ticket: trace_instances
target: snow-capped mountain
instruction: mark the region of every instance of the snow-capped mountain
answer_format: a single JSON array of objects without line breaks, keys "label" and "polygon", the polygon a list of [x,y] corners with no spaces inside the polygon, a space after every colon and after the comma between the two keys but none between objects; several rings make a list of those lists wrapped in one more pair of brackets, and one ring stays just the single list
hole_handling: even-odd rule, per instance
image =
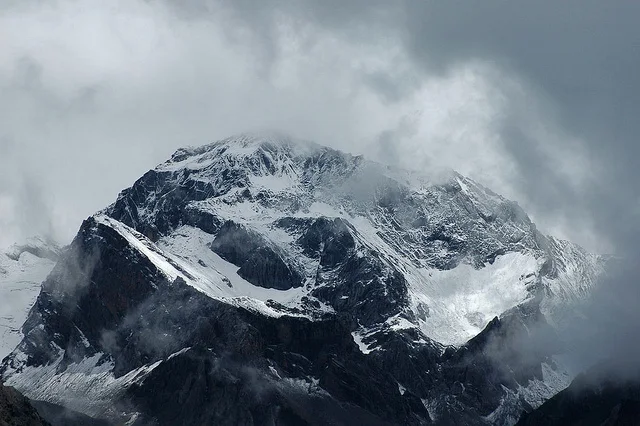
[{"label": "snow-capped mountain", "polygon": [[61,404],[89,415],[128,420],[132,424],[269,424],[345,424],[509,424],[568,384],[570,379],[553,357],[554,350],[533,350],[523,360],[518,349],[539,330],[552,333],[575,303],[588,295],[604,260],[571,243],[541,234],[519,206],[455,172],[435,182],[418,173],[392,168],[321,146],[277,136],[242,135],[194,149],[182,149],[121,193],[115,203],[84,222],[74,241],[43,284],[41,292],[24,325],[25,338],[1,366],[1,377],[31,398]]},{"label": "snow-capped mountain", "polygon": [[[291,308],[298,306],[302,297],[314,297],[335,310],[355,310],[347,295],[341,293],[335,301],[318,294],[332,291],[318,288],[322,278],[318,276],[319,256],[318,247],[305,247],[305,239],[345,232],[353,237],[347,243],[357,254],[378,253],[381,269],[387,273],[398,272],[406,282],[387,301],[397,303],[389,312],[415,317],[411,322],[429,337],[443,344],[460,344],[479,333],[492,318],[523,302],[542,289],[552,295],[545,305],[551,313],[554,302],[578,299],[588,292],[598,268],[598,259],[572,243],[541,235],[518,205],[455,173],[448,180],[434,183],[416,173],[398,170],[315,145],[245,136],[231,139],[193,150],[180,150],[168,161],[147,174],[104,213],[142,233],[170,253],[208,252],[197,246],[198,235],[218,234],[212,250],[221,259],[209,259],[218,270],[225,268],[225,258],[231,256],[225,236],[233,243],[242,235],[261,235],[259,245],[275,247],[289,275],[277,278],[286,291],[314,282],[314,291],[271,292],[274,299]],[[213,297],[254,296],[251,291],[277,284],[254,282],[237,293],[225,285],[208,294]],[[396,318],[381,312],[379,304],[374,312],[358,318],[364,323],[374,321],[365,316]],[[254,297],[260,301],[270,298],[269,292]],[[240,262],[254,260],[236,259],[233,269]],[[384,281],[382,291],[391,290]],[[184,225],[182,234],[175,231]]]}]

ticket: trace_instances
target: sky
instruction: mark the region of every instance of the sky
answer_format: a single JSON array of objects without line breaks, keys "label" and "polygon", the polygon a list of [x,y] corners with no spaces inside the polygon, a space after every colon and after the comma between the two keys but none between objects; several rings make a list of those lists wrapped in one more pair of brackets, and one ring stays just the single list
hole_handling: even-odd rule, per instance
[{"label": "sky", "polygon": [[364,0],[115,0],[107,3],[88,0],[0,0],[0,246],[33,234],[45,234],[64,243],[70,241],[83,219],[114,201],[118,193],[181,146],[199,145],[240,132],[273,129],[388,163],[427,172],[451,167],[521,204],[543,231],[572,240],[596,252],[619,252],[635,245],[630,229],[638,213],[638,118],[640,106],[640,30],[636,24],[640,3],[588,1],[551,2]]}]

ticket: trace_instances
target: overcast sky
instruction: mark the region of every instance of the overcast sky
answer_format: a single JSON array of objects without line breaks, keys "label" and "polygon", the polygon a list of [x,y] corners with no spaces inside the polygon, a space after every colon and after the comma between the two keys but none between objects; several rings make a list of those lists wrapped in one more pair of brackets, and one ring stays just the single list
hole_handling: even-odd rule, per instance
[{"label": "overcast sky", "polygon": [[0,246],[33,233],[48,233],[65,243],[73,236],[82,219],[112,202],[120,191],[181,146],[202,144],[239,132],[271,128],[331,146],[426,172],[450,166],[520,203],[544,231],[575,240],[593,250],[608,251],[634,247],[638,202],[638,135],[640,128],[640,3],[591,1],[507,1],[257,0],[115,0],[107,2],[88,0],[0,0]]}]

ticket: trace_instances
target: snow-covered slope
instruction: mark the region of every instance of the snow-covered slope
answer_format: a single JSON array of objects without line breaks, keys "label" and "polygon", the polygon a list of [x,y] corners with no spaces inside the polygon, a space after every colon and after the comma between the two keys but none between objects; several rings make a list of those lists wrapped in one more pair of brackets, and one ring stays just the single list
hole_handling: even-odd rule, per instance
[{"label": "snow-covered slope", "polygon": [[[4,363],[0,373],[28,396],[41,398],[92,414],[104,413],[114,399],[138,398],[135,409],[148,415],[150,405],[162,409],[159,397],[173,398],[186,384],[162,382],[166,370],[199,375],[200,359],[216,364],[231,354],[238,359],[213,375],[227,399],[232,397],[226,374],[244,378],[247,362],[274,388],[272,381],[303,380],[311,385],[325,397],[355,405],[370,415],[400,423],[461,422],[471,424],[512,424],[526,403],[536,405],[567,383],[563,370],[552,359],[553,352],[538,351],[521,365],[509,351],[508,368],[497,366],[488,352],[495,340],[511,335],[526,339],[536,327],[558,326],[576,302],[588,296],[604,261],[572,243],[542,235],[519,206],[455,172],[437,182],[415,172],[392,168],[311,143],[293,141],[281,136],[242,135],[197,148],[182,149],[121,193],[115,203],[85,222],[68,252],[49,277],[25,325],[26,337]],[[93,383],[109,383],[94,395],[104,403],[99,407],[81,399]],[[286,398],[279,402],[303,417],[310,412]],[[158,396],[145,389],[157,380],[169,388]],[[158,416],[170,424],[171,412]],[[118,410],[134,414],[127,404]]]},{"label": "snow-covered slope", "polygon": [[15,244],[0,255],[0,360],[9,354],[18,344],[22,338],[21,328],[40,291],[40,285],[45,278],[53,268],[58,252],[56,247],[38,238],[29,239],[25,244]]}]

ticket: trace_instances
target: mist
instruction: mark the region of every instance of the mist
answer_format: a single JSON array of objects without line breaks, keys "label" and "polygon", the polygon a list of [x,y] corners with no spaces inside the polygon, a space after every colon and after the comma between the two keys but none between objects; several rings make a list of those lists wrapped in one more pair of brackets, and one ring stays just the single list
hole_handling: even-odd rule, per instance
[{"label": "mist", "polygon": [[273,129],[390,164],[430,173],[449,167],[518,202],[544,232],[575,241],[593,252],[614,254],[625,265],[603,278],[597,293],[584,309],[584,321],[566,326],[588,330],[592,347],[609,348],[626,359],[637,353],[638,319],[638,220],[640,193],[637,163],[640,103],[640,30],[635,22],[640,6],[582,2],[509,4],[495,0],[471,5],[450,2],[306,1],[123,0],[100,4],[87,0],[4,1],[0,12],[0,246],[36,233],[68,243],[84,218],[114,201],[119,191],[182,146],[199,145],[237,133]]}]

